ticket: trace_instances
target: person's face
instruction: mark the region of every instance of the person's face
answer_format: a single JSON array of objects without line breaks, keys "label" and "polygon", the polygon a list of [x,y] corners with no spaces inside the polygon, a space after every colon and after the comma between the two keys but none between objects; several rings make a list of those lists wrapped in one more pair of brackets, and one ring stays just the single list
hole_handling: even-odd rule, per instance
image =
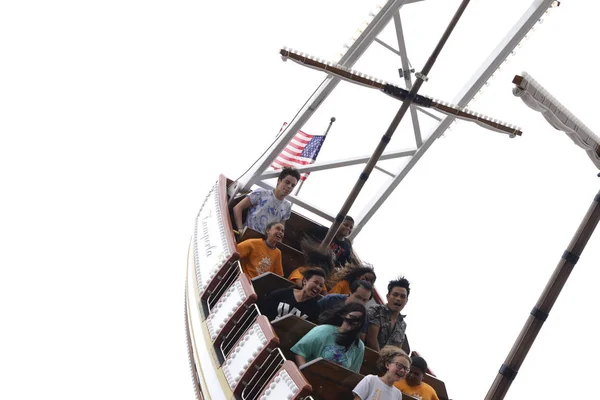
[{"label": "person's face", "polygon": [[363,280],[367,281],[373,285],[376,279],[374,274],[372,273],[366,273],[364,274],[357,279],[359,280]]},{"label": "person's face", "polygon": [[338,231],[338,234],[343,237],[346,237],[350,235],[352,231],[354,223],[350,220],[344,220],[340,227]]},{"label": "person's face", "polygon": [[297,179],[290,174],[282,179],[278,179],[277,185],[275,190],[279,197],[285,197],[290,194],[297,183]]},{"label": "person's face", "polygon": [[320,293],[325,282],[325,280],[323,277],[316,275],[307,280],[304,280],[304,284],[303,289],[306,295],[311,298],[316,296]]},{"label": "person's face", "polygon": [[365,306],[369,300],[371,295],[371,291],[368,290],[361,286],[359,286],[355,292],[350,294],[345,303],[349,303],[354,302],[359,303]]},{"label": "person's face", "polygon": [[408,301],[408,297],[406,288],[396,286],[389,292],[387,296],[388,308],[392,311],[400,312],[404,307]]},{"label": "person's face", "polygon": [[421,384],[424,376],[424,373],[420,368],[414,367],[406,374],[405,378],[409,386],[416,386]]},{"label": "person's face", "polygon": [[347,314],[343,317],[343,321],[340,327],[340,332],[342,333],[354,330],[364,322],[364,314],[359,311],[354,311]]},{"label": "person's face", "polygon": [[410,363],[405,357],[401,356],[396,356],[393,361],[387,364],[388,372],[394,376],[395,380],[399,380],[403,378],[407,374],[410,369]]},{"label": "person's face", "polygon": [[280,243],[282,240],[284,236],[285,229],[283,224],[277,223],[267,230],[267,241],[271,243]]}]

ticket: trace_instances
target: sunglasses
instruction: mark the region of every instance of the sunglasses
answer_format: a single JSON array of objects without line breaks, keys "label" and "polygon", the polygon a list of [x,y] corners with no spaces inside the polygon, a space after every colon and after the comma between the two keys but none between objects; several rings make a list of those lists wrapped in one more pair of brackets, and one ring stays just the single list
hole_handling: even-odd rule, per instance
[{"label": "sunglasses", "polygon": [[361,321],[362,320],[358,318],[354,318],[344,317],[343,320],[348,323],[348,324],[352,326],[356,326],[360,325]]}]

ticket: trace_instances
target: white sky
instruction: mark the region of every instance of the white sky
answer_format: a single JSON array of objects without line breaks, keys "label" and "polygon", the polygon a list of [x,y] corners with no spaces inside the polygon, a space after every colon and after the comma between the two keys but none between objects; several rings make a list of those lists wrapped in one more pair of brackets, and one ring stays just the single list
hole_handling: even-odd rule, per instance
[{"label": "white sky", "polygon": [[[325,75],[279,59],[278,48],[285,45],[331,60],[376,4],[366,1],[241,2],[123,1],[6,2],[0,6],[0,179],[2,190],[0,213],[0,297],[2,324],[0,345],[1,399],[194,398],[184,337],[183,307],[186,254],[194,219],[203,197],[220,172],[235,179],[265,150],[285,120],[289,121]],[[595,168],[584,152],[511,94],[513,75],[525,69],[596,132],[594,89],[599,86],[593,49],[599,5],[589,1],[564,1],[535,30],[471,108],[523,127],[524,137],[513,139],[461,121],[431,148],[354,242],[360,257],[376,265],[380,292],[390,278],[403,273],[412,281],[407,330],[413,349],[420,351],[447,386],[452,399],[482,399],[599,187]],[[598,233],[590,241],[506,398],[590,397],[600,350],[595,344],[600,332],[592,313],[600,245]],[[520,0],[497,2],[473,0],[420,92],[449,101],[531,2]],[[331,115],[337,119],[319,157],[320,161],[372,152],[400,104],[376,92],[343,83],[303,129],[314,134],[324,129]],[[419,71],[460,1],[428,1],[407,6],[402,14],[410,62]],[[334,214],[363,167],[328,175],[313,173],[301,192]],[[382,78],[394,79],[400,62],[375,47],[355,68]],[[405,123],[389,145],[389,150],[411,146]],[[375,189],[381,174],[373,174],[368,187]],[[365,196],[350,213],[357,215]]]}]

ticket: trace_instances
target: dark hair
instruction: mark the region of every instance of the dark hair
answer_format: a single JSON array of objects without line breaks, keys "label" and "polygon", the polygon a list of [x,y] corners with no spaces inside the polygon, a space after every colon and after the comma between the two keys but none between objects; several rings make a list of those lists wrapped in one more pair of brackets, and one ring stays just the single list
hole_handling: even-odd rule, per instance
[{"label": "dark hair", "polygon": [[326,277],[326,274],[324,270],[320,268],[310,268],[303,271],[302,274],[304,278],[304,279],[309,280],[311,277],[316,276],[320,276],[324,278]]},{"label": "dark hair", "polygon": [[398,287],[405,288],[407,292],[407,297],[409,296],[410,292],[410,283],[407,279],[402,276],[395,280],[391,280],[388,285],[388,293],[389,295],[394,287]]},{"label": "dark hair", "polygon": [[343,333],[339,332],[336,335],[336,344],[344,347],[347,352],[353,343],[358,344],[360,334],[364,326],[367,313],[366,309],[361,303],[352,303],[344,304],[341,306],[326,310],[319,317],[320,324],[325,324],[337,326],[341,326],[343,322],[344,317],[351,312],[361,312],[363,316],[360,319],[360,324],[355,327],[351,330]]},{"label": "dark hair", "polygon": [[319,248],[319,244],[312,240],[306,238],[301,242],[301,246],[303,253],[305,261],[305,266],[309,267],[313,267],[320,268],[325,271],[326,276],[333,268],[333,258],[331,250],[329,248],[322,250]]},{"label": "dark hair", "polygon": [[423,373],[424,375],[427,371],[427,362],[423,358],[419,356],[416,356],[411,358],[411,369],[416,368],[420,369]]},{"label": "dark hair", "polygon": [[283,222],[281,221],[274,221],[272,222],[271,222],[267,224],[265,229],[265,233],[272,227],[277,224],[282,224],[283,226]]},{"label": "dark hair", "polygon": [[360,287],[362,287],[366,290],[370,291],[370,295],[369,299],[373,298],[373,285],[367,281],[363,280],[355,280],[350,286],[350,292],[353,293]]},{"label": "dark hair", "polygon": [[376,280],[376,274],[373,267],[366,264],[362,264],[364,265],[352,266],[346,268],[344,274],[341,279],[346,280],[351,284],[363,275],[369,273],[373,274]]},{"label": "dark hair", "polygon": [[290,176],[295,177],[299,182],[301,177],[299,172],[296,168],[292,167],[284,167],[278,177],[278,180],[283,180],[285,177]]}]

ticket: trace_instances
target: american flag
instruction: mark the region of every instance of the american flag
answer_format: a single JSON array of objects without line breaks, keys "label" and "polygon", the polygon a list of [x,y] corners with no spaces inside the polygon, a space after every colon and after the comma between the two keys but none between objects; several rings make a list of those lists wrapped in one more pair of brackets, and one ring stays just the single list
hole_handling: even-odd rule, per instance
[{"label": "american flag", "polygon": [[[322,135],[311,135],[299,130],[279,156],[275,160],[271,165],[272,168],[279,169],[289,166],[295,167],[299,167],[313,163],[316,159],[326,136]],[[301,181],[306,180],[310,172],[301,173]],[[285,129],[288,123],[284,123],[281,130]]]}]

